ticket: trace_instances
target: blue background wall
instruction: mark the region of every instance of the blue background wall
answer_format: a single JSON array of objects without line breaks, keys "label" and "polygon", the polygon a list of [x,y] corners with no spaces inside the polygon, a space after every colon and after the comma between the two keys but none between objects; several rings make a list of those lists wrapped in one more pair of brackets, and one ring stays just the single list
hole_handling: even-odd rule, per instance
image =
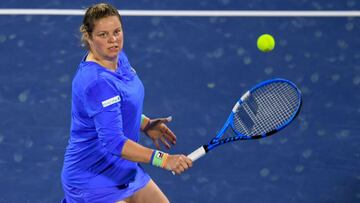
[{"label": "blue background wall", "polygon": [[[303,92],[303,109],[297,120],[279,134],[262,140],[239,142],[217,149],[197,161],[192,169],[180,176],[147,165],[143,165],[173,203],[225,202],[330,203],[334,202],[351,203],[360,202],[360,19],[347,17],[332,18],[274,17],[270,18],[228,17],[124,17],[123,19],[125,30],[125,49],[132,64],[143,81],[146,89],[145,113],[152,117],[172,115],[175,120],[169,125],[178,136],[178,143],[169,153],[189,153],[209,140],[219,130],[236,100],[249,88],[259,81],[276,77],[282,77],[294,81]],[[78,29],[82,16],[0,16],[0,164],[0,202],[59,202],[63,196],[60,177],[64,151],[69,137],[71,80],[84,51],[80,46]],[[216,1],[135,1],[110,1],[120,9],[157,9],[298,10],[360,10],[360,3],[356,1],[312,1],[246,0],[241,2],[228,0]],[[13,0],[0,3],[0,8],[54,8],[83,9],[96,1],[38,1]],[[269,53],[260,53],[256,47],[256,38],[263,33],[270,33],[278,40],[275,50]],[[144,136],[141,141],[146,146],[153,147],[152,143]]]}]

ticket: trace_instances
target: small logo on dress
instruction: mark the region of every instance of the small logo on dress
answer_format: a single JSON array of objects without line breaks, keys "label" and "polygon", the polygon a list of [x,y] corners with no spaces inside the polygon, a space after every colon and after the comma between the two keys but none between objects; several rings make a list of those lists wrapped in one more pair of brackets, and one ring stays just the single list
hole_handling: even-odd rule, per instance
[{"label": "small logo on dress", "polygon": [[121,101],[121,99],[119,95],[116,96],[111,98],[104,101],[102,101],[102,106],[105,107],[106,107],[119,102]]}]

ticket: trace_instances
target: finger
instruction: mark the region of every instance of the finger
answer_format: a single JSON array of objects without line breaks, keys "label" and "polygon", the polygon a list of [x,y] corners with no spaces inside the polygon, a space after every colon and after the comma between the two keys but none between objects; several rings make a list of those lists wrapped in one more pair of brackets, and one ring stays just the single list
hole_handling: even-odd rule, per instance
[{"label": "finger", "polygon": [[170,149],[171,147],[169,143],[168,143],[164,137],[161,137],[160,139],[163,144],[164,144],[167,149]]},{"label": "finger", "polygon": [[186,163],[186,158],[183,158],[181,162],[180,163],[181,167],[185,170],[189,168],[189,166],[187,162]]},{"label": "finger", "polygon": [[177,144],[176,143],[176,137],[174,137],[166,133],[164,133],[163,136],[165,139],[173,145]]},{"label": "finger", "polygon": [[172,116],[167,116],[169,117],[165,118],[167,123],[172,121]]},{"label": "finger", "polygon": [[165,118],[159,118],[154,120],[155,123],[156,121],[156,124],[163,123],[167,123],[172,121],[172,116],[169,116]]},{"label": "finger", "polygon": [[162,129],[161,127],[161,132],[163,132],[167,140],[171,142],[172,144],[176,144],[176,139],[177,141],[176,135],[165,125],[163,125]]},{"label": "finger", "polygon": [[175,170],[176,174],[180,174],[185,171],[184,167],[182,165],[178,165],[178,166]]},{"label": "finger", "polygon": [[180,175],[181,174],[180,170],[177,169],[173,171],[176,175]]},{"label": "finger", "polygon": [[164,124],[170,122],[172,120],[172,116],[170,116],[166,118],[151,119],[149,123],[143,130],[145,133],[148,130],[153,128],[159,126],[161,127],[162,125],[160,124]]},{"label": "finger", "polygon": [[189,167],[192,167],[193,162],[192,161],[190,158],[186,157],[185,160],[185,161]]},{"label": "finger", "polygon": [[169,116],[165,118],[159,118],[155,120],[157,121],[155,121],[157,125],[163,123],[164,123],[164,124],[172,121],[172,116]]}]

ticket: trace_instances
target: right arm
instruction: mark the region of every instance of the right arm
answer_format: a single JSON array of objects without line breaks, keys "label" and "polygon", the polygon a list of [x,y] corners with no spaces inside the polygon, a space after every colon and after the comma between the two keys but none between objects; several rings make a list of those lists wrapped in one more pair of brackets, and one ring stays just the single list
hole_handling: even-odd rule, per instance
[{"label": "right arm", "polygon": [[[125,142],[125,143],[122,149],[121,156],[125,159],[136,162],[146,163],[150,163],[152,162],[152,158],[151,158],[155,150],[145,147],[129,139]],[[192,163],[191,159],[190,159],[184,155],[168,155],[164,169],[172,171],[176,173],[177,174],[179,174],[183,172],[189,168],[192,167]]]}]

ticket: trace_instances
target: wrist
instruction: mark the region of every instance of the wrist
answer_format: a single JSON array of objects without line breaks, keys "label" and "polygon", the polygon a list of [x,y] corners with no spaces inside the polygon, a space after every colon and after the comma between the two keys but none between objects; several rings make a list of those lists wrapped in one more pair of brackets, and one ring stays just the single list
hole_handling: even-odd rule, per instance
[{"label": "wrist", "polygon": [[166,167],[168,156],[169,158],[169,154],[163,152],[158,150],[154,150],[151,157],[150,162],[152,165],[157,167],[164,168]]},{"label": "wrist", "polygon": [[150,123],[150,120],[146,115],[142,114],[141,117],[141,123],[140,128],[143,132],[144,130],[144,128],[145,130]]}]

